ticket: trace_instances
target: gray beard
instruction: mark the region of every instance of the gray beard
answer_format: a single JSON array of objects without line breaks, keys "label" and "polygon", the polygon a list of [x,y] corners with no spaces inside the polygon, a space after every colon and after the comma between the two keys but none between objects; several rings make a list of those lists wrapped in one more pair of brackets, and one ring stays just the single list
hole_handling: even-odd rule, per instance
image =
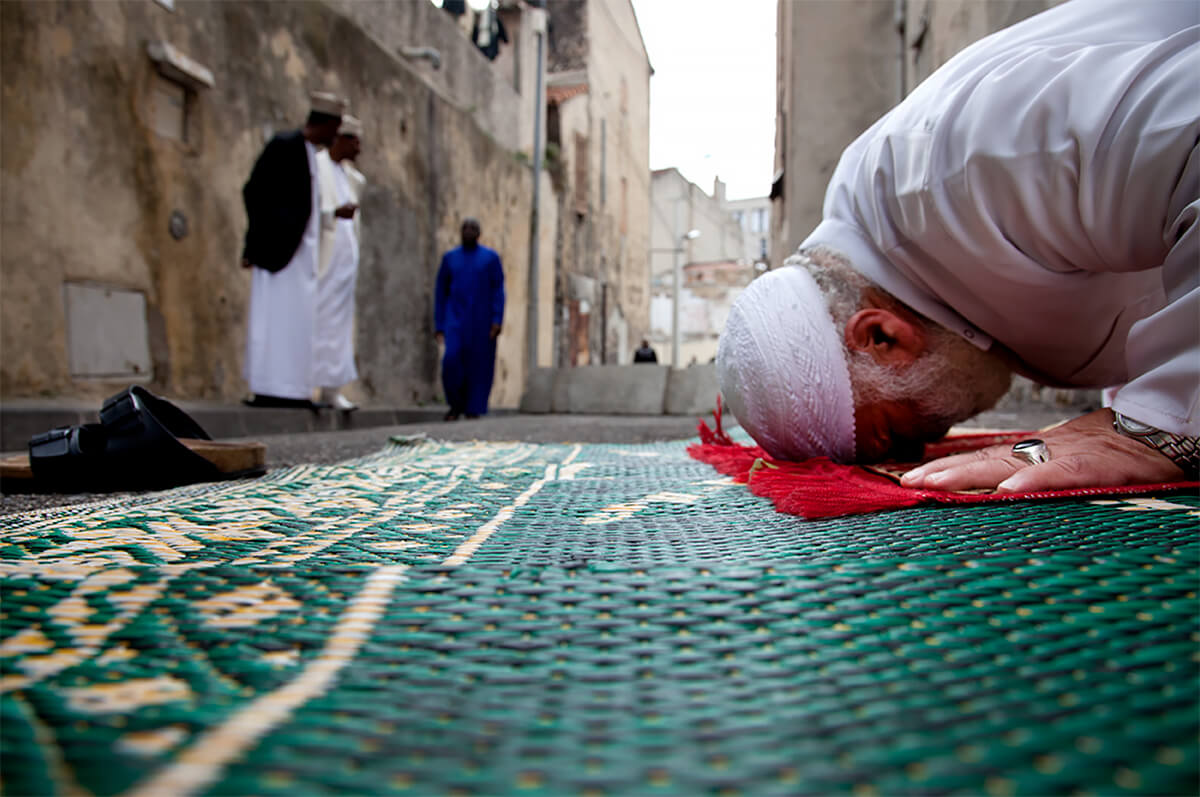
[{"label": "gray beard", "polygon": [[931,323],[926,328],[930,343],[919,359],[907,366],[888,366],[877,363],[869,353],[859,351],[849,352],[847,361],[857,407],[881,401],[907,402],[917,409],[917,428],[911,431],[914,438],[929,442],[942,437],[952,426],[992,407],[1008,389],[1012,373],[995,354],[977,348],[950,331]]}]

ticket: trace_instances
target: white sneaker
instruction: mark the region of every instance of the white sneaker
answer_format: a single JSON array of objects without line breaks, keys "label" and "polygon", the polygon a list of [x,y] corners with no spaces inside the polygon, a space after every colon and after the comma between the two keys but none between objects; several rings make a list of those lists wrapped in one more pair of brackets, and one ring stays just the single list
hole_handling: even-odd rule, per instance
[{"label": "white sneaker", "polygon": [[345,412],[350,412],[358,409],[358,406],[349,400],[339,392],[334,397],[331,402],[334,409]]}]

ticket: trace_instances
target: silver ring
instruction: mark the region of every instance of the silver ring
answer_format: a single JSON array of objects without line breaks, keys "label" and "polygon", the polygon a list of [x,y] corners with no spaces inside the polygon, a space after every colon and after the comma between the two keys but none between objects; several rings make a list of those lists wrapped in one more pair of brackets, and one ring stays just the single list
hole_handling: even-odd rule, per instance
[{"label": "silver ring", "polygon": [[1050,452],[1046,444],[1041,439],[1028,439],[1017,442],[1013,445],[1011,450],[1014,457],[1030,465],[1037,465],[1049,461],[1051,457]]}]

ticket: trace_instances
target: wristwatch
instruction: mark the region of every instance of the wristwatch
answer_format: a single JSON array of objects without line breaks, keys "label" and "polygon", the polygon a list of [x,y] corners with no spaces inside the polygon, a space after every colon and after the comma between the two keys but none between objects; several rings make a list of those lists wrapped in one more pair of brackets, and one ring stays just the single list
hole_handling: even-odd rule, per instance
[{"label": "wristwatch", "polygon": [[1200,437],[1180,435],[1166,432],[1119,413],[1115,413],[1114,427],[1117,432],[1152,447],[1170,459],[1183,470],[1186,476],[1195,479],[1200,472]]}]

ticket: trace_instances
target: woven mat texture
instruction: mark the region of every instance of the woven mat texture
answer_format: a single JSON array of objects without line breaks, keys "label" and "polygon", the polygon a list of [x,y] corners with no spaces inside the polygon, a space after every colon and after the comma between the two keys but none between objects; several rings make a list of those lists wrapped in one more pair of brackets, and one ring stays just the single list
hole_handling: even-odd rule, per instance
[{"label": "woven mat texture", "polygon": [[1183,496],[928,508],[818,521],[788,516],[686,454],[684,442],[637,446],[407,442],[347,464],[282,470],[252,482],[184,488],[140,499],[0,517],[0,787],[4,794],[586,794],[1195,794],[1200,792],[1200,631],[1197,624],[1200,497]]}]

